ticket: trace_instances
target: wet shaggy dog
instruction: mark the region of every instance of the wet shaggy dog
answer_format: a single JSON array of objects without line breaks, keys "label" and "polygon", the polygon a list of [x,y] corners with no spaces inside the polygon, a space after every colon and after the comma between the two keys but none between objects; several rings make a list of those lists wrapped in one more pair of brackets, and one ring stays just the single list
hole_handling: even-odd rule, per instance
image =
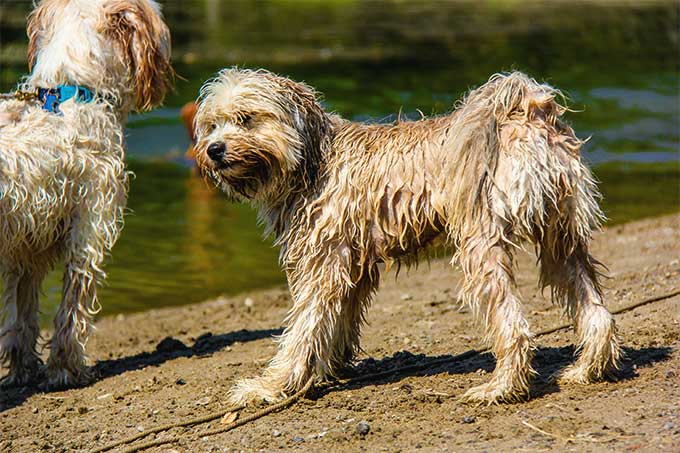
[{"label": "wet shaggy dog", "polygon": [[379,263],[414,263],[419,251],[440,234],[456,250],[452,261],[463,270],[462,298],[483,321],[497,364],[489,383],[468,390],[464,399],[479,403],[512,402],[527,397],[532,374],[532,337],[518,298],[513,275],[513,253],[524,240],[534,244],[541,264],[541,285],[551,287],[554,300],[562,306],[574,322],[579,340],[579,358],[560,374],[563,381],[584,383],[599,379],[618,366],[620,351],[614,320],[602,302],[597,261],[587,252],[591,234],[603,217],[597,203],[598,190],[579,154],[582,143],[560,118],[566,109],[556,102],[557,91],[518,72],[494,75],[487,83],[469,93],[450,115],[392,124],[358,124],[324,111],[313,88],[263,70],[255,70],[225,69],[202,88],[197,116],[197,161],[205,174],[234,199],[247,201],[257,207],[261,220],[281,247],[281,261],[287,275],[293,300],[284,333],[278,340],[278,350],[261,377],[240,381],[230,394],[233,402],[275,401],[303,387],[308,379],[329,377],[351,362],[359,350],[360,329],[379,280]]},{"label": "wet shaggy dog", "polygon": [[[0,267],[3,283],[0,341],[0,359],[10,370],[1,385],[23,385],[43,376],[42,385],[48,388],[81,384],[89,380],[85,351],[91,316],[98,308],[96,285],[104,278],[103,259],[119,237],[127,195],[127,175],[124,164],[123,126],[129,112],[135,108],[145,110],[161,102],[168,87],[170,36],[156,3],[148,0],[42,0],[28,18],[29,51],[28,60],[32,71],[20,87],[27,97],[0,101]],[[62,300],[55,318],[48,363],[44,369],[36,348],[39,335],[38,312],[40,286],[46,274],[61,256],[65,261]],[[42,95],[37,99],[30,95],[37,92]]]}]

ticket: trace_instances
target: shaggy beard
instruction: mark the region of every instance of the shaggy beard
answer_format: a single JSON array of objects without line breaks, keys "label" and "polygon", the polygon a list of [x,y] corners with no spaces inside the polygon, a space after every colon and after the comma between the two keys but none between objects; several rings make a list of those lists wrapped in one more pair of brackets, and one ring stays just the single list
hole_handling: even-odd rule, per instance
[{"label": "shaggy beard", "polygon": [[203,176],[209,180],[227,195],[230,200],[237,201],[246,201],[258,198],[260,194],[267,192],[266,188],[271,185],[273,175],[280,172],[276,171],[270,162],[262,160],[258,158],[231,160],[228,165],[216,165],[209,169],[202,169]]}]

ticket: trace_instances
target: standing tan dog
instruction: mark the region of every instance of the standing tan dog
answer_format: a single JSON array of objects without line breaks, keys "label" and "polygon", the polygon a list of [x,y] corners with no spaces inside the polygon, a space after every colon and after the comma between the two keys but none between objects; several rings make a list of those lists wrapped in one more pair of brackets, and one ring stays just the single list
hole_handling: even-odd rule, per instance
[{"label": "standing tan dog", "polygon": [[418,121],[381,125],[356,124],[324,112],[312,88],[265,71],[226,69],[202,88],[197,119],[197,161],[206,175],[234,198],[255,204],[268,231],[276,236],[294,302],[277,353],[261,377],[239,382],[232,392],[233,402],[275,401],[301,388],[310,377],[325,378],[350,362],[359,348],[360,328],[379,279],[378,263],[413,262],[421,249],[440,234],[457,250],[452,261],[459,264],[464,274],[463,299],[483,321],[498,363],[489,383],[469,390],[464,397],[473,402],[515,401],[527,396],[532,375],[532,339],[516,293],[513,274],[513,250],[525,239],[536,245],[541,265],[541,285],[551,285],[553,298],[564,307],[577,327],[580,354],[577,361],[561,373],[563,381],[584,383],[599,379],[618,366],[620,350],[613,318],[602,303],[596,260],[587,252],[591,234],[603,217],[596,201],[599,195],[595,183],[578,155],[582,143],[559,117],[566,110],[556,102],[557,91],[518,72],[493,76],[487,83],[470,93],[452,114]]},{"label": "standing tan dog", "polygon": [[65,266],[62,299],[55,321],[43,386],[49,388],[80,384],[89,380],[85,351],[91,316],[98,308],[96,285],[104,278],[103,259],[119,237],[127,195],[127,175],[124,162],[123,125],[131,109],[149,109],[162,101],[168,87],[170,48],[170,36],[156,3],[148,0],[42,0],[28,18],[30,74],[21,86],[21,93],[16,98],[0,102],[0,267],[3,283],[0,341],[0,361],[10,369],[2,385],[22,385],[38,378],[42,370],[42,363],[36,349],[39,332],[37,316],[41,281],[57,259],[64,256]]}]

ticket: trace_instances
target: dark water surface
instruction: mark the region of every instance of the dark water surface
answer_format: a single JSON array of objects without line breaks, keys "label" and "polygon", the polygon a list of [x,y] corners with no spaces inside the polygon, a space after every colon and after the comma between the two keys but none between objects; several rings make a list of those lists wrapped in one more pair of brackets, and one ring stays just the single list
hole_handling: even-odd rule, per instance
[{"label": "dark water surface", "polygon": [[[183,155],[189,142],[177,115],[184,102],[194,99],[202,82],[224,66],[265,67],[311,84],[324,94],[326,108],[356,120],[390,121],[399,110],[406,117],[447,112],[464,92],[501,70],[518,69],[565,90],[575,111],[567,116],[581,137],[591,136],[583,156],[594,166],[604,194],[603,207],[613,223],[680,210],[680,109],[679,80],[680,60],[678,7],[675,2],[553,2],[484,1],[474,2],[390,1],[162,1],[173,36],[173,59],[180,78],[165,107],[144,115],[132,115],[128,130],[129,167],[138,175],[132,183],[125,230],[108,263],[109,280],[99,293],[106,314],[196,302],[224,293],[229,294],[284,283],[276,262],[277,251],[263,238],[249,207],[230,204],[194,176]],[[0,7],[0,90],[9,91],[25,71],[25,17],[31,2],[4,1]],[[60,291],[60,272],[54,271],[45,284],[45,318],[54,312]]]}]

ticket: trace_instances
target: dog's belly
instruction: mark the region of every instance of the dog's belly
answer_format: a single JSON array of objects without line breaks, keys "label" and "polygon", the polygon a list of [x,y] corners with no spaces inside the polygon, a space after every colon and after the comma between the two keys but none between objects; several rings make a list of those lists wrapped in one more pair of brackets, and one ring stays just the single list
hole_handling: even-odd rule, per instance
[{"label": "dog's belly", "polygon": [[365,218],[373,219],[371,224],[369,238],[372,254],[382,260],[401,259],[414,254],[431,244],[439,235],[443,228],[443,223],[440,217],[431,207],[429,190],[422,190],[417,196],[408,190],[392,191],[389,185],[382,197],[379,209],[371,209],[365,214]]},{"label": "dog's belly", "polygon": [[424,231],[416,231],[412,229],[408,229],[400,236],[385,233],[376,226],[371,229],[371,249],[372,255],[379,258],[379,261],[383,261],[397,259],[401,259],[415,254],[420,250],[432,244],[440,236],[440,230],[428,224]]}]

